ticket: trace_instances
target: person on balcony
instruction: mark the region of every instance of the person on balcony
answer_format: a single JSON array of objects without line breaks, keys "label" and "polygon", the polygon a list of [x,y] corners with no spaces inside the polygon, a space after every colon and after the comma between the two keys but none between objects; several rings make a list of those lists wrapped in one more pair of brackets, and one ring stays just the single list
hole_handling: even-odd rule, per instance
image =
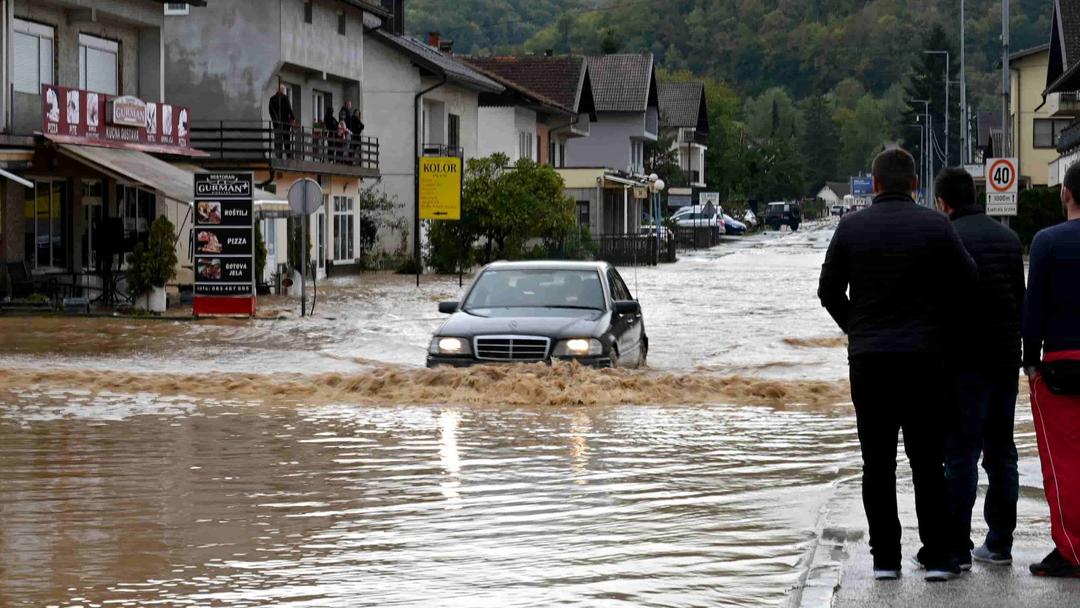
[{"label": "person on balcony", "polygon": [[285,83],[279,83],[278,92],[270,98],[269,110],[274,136],[274,153],[277,158],[286,158],[291,152],[292,129],[296,127],[297,123],[289,98],[286,93],[286,87]]},{"label": "person on balcony", "polygon": [[327,106],[323,119],[324,158],[324,162],[334,162],[338,154],[339,138],[338,134],[339,122],[332,107]]},{"label": "person on balcony", "polygon": [[362,112],[358,109],[354,109],[349,122],[349,127],[352,134],[352,151],[355,164],[359,165],[363,163],[362,154],[363,149],[362,142],[362,134],[365,126],[362,120]]}]

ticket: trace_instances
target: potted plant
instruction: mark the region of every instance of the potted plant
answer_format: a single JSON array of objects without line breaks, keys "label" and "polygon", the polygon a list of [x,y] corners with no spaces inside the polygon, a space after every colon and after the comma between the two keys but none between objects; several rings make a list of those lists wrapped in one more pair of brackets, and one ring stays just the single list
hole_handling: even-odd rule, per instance
[{"label": "potted plant", "polygon": [[128,258],[128,266],[126,274],[128,293],[136,297],[135,307],[162,314],[166,309],[165,284],[174,277],[177,260],[175,249],[176,236],[174,226],[165,216],[156,219],[151,226],[148,242],[137,244]]}]

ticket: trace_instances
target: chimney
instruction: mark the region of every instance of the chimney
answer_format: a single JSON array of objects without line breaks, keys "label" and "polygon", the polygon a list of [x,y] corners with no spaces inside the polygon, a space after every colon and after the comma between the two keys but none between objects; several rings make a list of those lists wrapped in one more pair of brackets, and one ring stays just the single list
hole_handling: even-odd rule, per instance
[{"label": "chimney", "polygon": [[381,0],[381,6],[393,15],[384,25],[387,30],[396,35],[403,36],[405,32],[404,9],[405,0]]},{"label": "chimney", "polygon": [[553,57],[554,51],[553,49],[546,49],[544,52],[544,56],[547,57]]},{"label": "chimney", "polygon": [[447,54],[453,54],[453,40],[446,39],[442,39],[439,41],[438,48],[439,50]]},{"label": "chimney", "polygon": [[428,45],[434,48],[439,48],[440,43],[441,39],[441,35],[438,31],[433,31],[428,33]]}]

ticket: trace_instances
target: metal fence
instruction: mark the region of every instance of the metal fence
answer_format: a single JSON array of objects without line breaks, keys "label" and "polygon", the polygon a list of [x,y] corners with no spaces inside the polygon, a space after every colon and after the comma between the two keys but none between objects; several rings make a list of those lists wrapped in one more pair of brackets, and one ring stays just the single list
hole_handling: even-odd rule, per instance
[{"label": "metal fence", "polygon": [[677,246],[683,248],[703,249],[713,247],[721,243],[719,230],[714,227],[676,227],[674,230],[674,241]]},{"label": "metal fence", "polygon": [[593,237],[597,247],[596,258],[618,266],[643,265],[655,265],[659,263],[672,263],[676,261],[676,253],[675,242],[672,238],[661,239],[658,249],[656,235],[601,235]]},{"label": "metal fence", "polygon": [[216,159],[244,161],[277,159],[316,163],[324,163],[378,170],[380,161],[380,150],[378,138],[359,135],[340,135],[335,131],[298,127],[267,121],[201,121],[192,123],[191,134],[192,146]]}]

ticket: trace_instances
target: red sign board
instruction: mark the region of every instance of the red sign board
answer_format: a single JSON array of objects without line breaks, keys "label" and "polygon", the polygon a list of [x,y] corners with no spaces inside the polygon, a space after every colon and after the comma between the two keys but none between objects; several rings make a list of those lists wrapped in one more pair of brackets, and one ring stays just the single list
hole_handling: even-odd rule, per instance
[{"label": "red sign board", "polygon": [[[42,133],[51,140],[66,143],[133,149],[148,152],[194,156],[206,155],[190,147],[190,127],[191,113],[189,108],[162,103],[146,102],[130,96],[116,97],[102,93],[50,85],[42,85]],[[141,126],[134,126],[136,122],[141,122]]]}]

